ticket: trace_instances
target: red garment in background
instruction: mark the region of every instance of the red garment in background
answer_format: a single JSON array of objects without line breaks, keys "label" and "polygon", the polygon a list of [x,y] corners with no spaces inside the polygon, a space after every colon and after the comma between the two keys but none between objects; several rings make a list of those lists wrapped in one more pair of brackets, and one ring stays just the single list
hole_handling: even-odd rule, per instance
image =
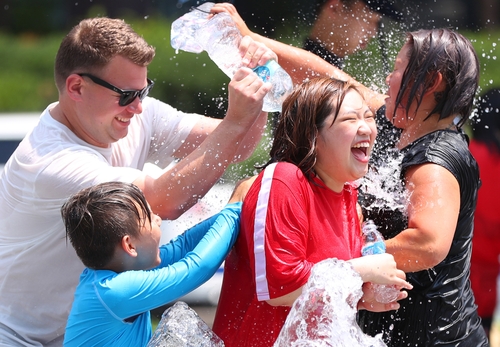
[{"label": "red garment in background", "polygon": [[483,318],[489,318],[493,316],[496,305],[497,293],[497,279],[500,268],[499,262],[500,246],[500,153],[496,152],[494,147],[472,140],[469,147],[479,166],[482,184],[479,190],[477,206],[475,214],[473,244],[470,279],[476,302],[478,306],[478,314]]}]

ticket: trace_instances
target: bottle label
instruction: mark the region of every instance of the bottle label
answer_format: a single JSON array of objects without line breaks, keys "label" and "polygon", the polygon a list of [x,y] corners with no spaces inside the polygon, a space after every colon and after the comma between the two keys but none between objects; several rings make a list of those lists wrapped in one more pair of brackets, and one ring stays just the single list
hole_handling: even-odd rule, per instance
[{"label": "bottle label", "polygon": [[376,242],[369,244],[365,245],[362,249],[362,255],[366,255],[381,254],[385,253],[386,249],[385,244],[383,241],[378,241],[380,242]]},{"label": "bottle label", "polygon": [[269,60],[266,64],[262,66],[258,66],[252,70],[265,82],[269,82],[271,77],[275,72],[279,66],[276,61],[272,60]]}]

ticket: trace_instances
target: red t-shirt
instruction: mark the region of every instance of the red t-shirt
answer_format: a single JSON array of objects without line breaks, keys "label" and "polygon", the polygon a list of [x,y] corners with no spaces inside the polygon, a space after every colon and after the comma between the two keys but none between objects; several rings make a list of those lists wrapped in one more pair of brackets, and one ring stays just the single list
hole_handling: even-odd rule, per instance
[{"label": "red t-shirt", "polygon": [[345,260],[360,256],[362,243],[359,222],[356,210],[357,193],[353,185],[347,183],[341,193],[334,192],[325,186],[321,180],[316,178],[310,183],[295,165],[283,162],[270,166],[260,174],[246,196],[242,211],[240,236],[225,262],[223,284],[213,327],[214,332],[223,339],[227,347],[238,346],[272,346],[277,338],[291,307],[268,305],[266,300],[283,296],[303,286],[307,281],[312,265],[327,258],[334,258]]},{"label": "red t-shirt", "polygon": [[500,268],[499,262],[500,248],[500,218],[499,207],[500,185],[498,177],[500,176],[500,153],[496,152],[486,144],[472,140],[469,147],[479,166],[480,172],[481,186],[479,190],[474,222],[473,249],[472,254],[470,279],[480,317],[492,318],[496,305],[497,293],[497,279]]}]

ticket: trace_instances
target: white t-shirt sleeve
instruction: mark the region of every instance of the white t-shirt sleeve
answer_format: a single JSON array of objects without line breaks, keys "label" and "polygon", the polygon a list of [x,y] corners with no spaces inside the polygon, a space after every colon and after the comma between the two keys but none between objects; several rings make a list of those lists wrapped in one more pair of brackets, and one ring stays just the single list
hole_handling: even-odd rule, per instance
[{"label": "white t-shirt sleeve", "polygon": [[167,166],[176,159],[173,154],[183,143],[195,125],[203,116],[198,114],[190,113],[185,113],[176,109],[171,106],[153,98],[146,98],[144,101],[144,110],[142,115],[146,132],[149,136],[148,141],[150,142],[145,147],[149,149],[145,162],[151,163],[163,168]]}]

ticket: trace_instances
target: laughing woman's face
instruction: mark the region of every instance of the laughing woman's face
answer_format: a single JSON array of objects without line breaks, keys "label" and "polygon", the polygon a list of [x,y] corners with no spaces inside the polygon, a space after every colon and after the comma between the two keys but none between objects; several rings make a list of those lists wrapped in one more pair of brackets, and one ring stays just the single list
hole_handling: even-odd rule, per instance
[{"label": "laughing woman's face", "polygon": [[340,192],[346,182],[358,179],[365,175],[368,169],[369,158],[377,133],[374,115],[370,110],[361,96],[356,90],[350,90],[346,94],[335,122],[333,114],[326,118],[317,140],[317,160],[314,170],[330,189]]}]

